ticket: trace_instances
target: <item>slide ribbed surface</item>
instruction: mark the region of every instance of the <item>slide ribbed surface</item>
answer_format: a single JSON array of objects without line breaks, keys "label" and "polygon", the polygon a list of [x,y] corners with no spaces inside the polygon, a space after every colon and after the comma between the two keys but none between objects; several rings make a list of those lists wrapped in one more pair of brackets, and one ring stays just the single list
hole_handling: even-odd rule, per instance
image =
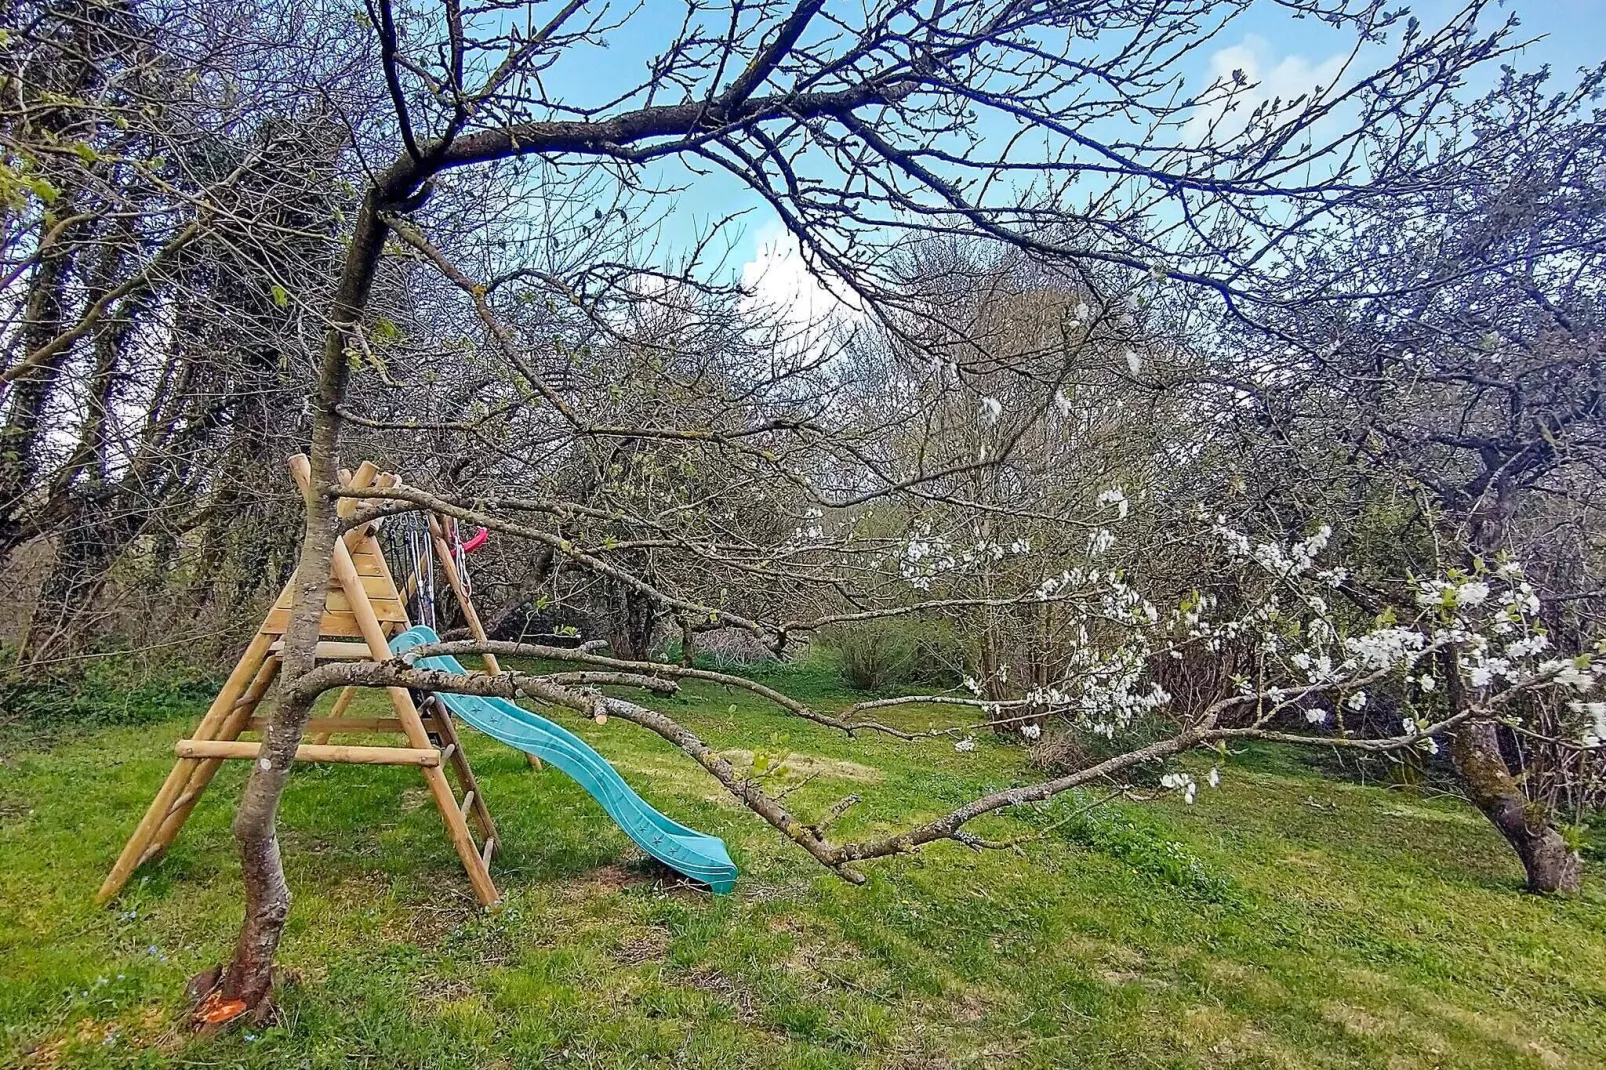
[{"label": "slide ribbed surface", "polygon": [[[722,895],[731,891],[738,873],[721,839],[689,829],[660,813],[634,792],[615,769],[586,742],[559,725],[504,699],[441,693],[437,695],[450,712],[479,731],[517,749],[533,755],[561,770],[594,797],[624,832],[645,851],[682,874],[709,885],[713,891]],[[436,633],[426,626],[416,626],[390,640],[391,652],[399,654],[418,646],[440,641]],[[416,667],[462,674],[466,670],[450,655],[418,659]]]}]

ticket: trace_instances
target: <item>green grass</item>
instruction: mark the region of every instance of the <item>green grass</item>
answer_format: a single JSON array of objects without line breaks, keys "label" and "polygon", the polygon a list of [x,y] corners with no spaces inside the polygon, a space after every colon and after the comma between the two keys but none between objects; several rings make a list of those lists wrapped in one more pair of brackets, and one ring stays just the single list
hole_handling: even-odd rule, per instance
[{"label": "green grass", "polygon": [[[282,950],[282,1016],[271,1028],[197,1041],[182,1030],[184,978],[226,957],[239,918],[238,867],[227,827],[245,770],[236,762],[218,780],[167,859],[138,875],[113,910],[94,908],[89,899],[169,766],[172,744],[198,714],[6,742],[0,773],[0,1064],[97,1066],[1116,1067],[1606,1067],[1606,889],[1593,875],[1581,899],[1551,902],[1521,895],[1515,862],[1480,817],[1457,802],[1328,781],[1270,751],[1228,761],[1219,791],[1075,816],[1075,803],[978,823],[990,837],[1042,834],[1019,850],[978,854],[952,844],[868,867],[869,885],[853,889],[820,870],[664,743],[627,723],[568,720],[652,802],[681,821],[725,838],[743,873],[732,897],[672,889],[574,784],[479,736],[467,741],[506,847],[493,870],[507,898],[495,913],[477,909],[416,771],[348,766],[308,768],[296,773],[281,812],[282,848],[296,903]],[[802,784],[787,799],[806,818],[853,791],[864,796],[833,831],[865,835],[1031,775],[1020,750],[984,739],[969,756],[940,741],[912,750],[870,737],[852,741],[777,713],[744,693],[698,685],[660,705],[718,747],[786,759],[770,780]],[[776,669],[771,681],[825,707],[851,701],[826,671]]]}]

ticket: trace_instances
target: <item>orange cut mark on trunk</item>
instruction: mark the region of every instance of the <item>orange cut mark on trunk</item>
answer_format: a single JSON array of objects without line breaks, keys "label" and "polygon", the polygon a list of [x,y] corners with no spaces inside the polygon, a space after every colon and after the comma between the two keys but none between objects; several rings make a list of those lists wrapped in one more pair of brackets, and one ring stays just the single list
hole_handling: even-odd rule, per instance
[{"label": "orange cut mark on trunk", "polygon": [[243,1000],[223,998],[220,990],[216,990],[207,995],[196,1009],[195,1016],[197,1020],[214,1025],[228,1022],[245,1011],[247,1006]]}]

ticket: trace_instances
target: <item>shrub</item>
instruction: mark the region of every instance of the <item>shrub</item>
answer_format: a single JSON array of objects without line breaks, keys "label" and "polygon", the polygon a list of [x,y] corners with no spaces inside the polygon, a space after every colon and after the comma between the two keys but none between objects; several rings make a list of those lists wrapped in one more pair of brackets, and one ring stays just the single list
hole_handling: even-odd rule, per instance
[{"label": "shrub", "polygon": [[210,702],[221,682],[215,672],[174,663],[136,668],[114,658],[90,662],[78,677],[0,678],[0,724],[49,733],[74,726],[155,723],[182,716],[193,716]]},{"label": "shrub", "polygon": [[822,643],[837,652],[842,676],[857,690],[874,691],[912,684],[951,684],[957,677],[956,665],[962,664],[962,656],[949,630],[940,624],[897,619],[858,622],[836,626],[821,636]]}]

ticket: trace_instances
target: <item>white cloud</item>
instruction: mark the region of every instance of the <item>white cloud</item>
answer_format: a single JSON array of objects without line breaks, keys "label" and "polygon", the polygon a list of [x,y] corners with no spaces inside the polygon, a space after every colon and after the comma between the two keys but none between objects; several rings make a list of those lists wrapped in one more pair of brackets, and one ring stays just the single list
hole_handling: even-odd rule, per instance
[{"label": "white cloud", "polygon": [[740,283],[749,295],[745,302],[750,310],[764,317],[774,317],[770,321],[806,346],[818,344],[828,332],[860,316],[858,299],[840,279],[827,286],[810,272],[797,240],[779,221],[771,221],[757,231],[755,255],[741,268]]},{"label": "white cloud", "polygon": [[1232,111],[1221,119],[1228,105],[1225,100],[1195,110],[1185,126],[1186,139],[1195,143],[1202,141],[1213,122],[1221,118],[1215,136],[1218,141],[1242,132],[1257,105],[1278,97],[1284,105],[1300,95],[1331,88],[1342,72],[1347,53],[1336,53],[1316,63],[1300,54],[1277,56],[1269,41],[1257,35],[1248,35],[1238,44],[1218,50],[1211,55],[1205,83],[1220,81],[1231,86],[1236,71],[1247,84],[1232,97]]}]

